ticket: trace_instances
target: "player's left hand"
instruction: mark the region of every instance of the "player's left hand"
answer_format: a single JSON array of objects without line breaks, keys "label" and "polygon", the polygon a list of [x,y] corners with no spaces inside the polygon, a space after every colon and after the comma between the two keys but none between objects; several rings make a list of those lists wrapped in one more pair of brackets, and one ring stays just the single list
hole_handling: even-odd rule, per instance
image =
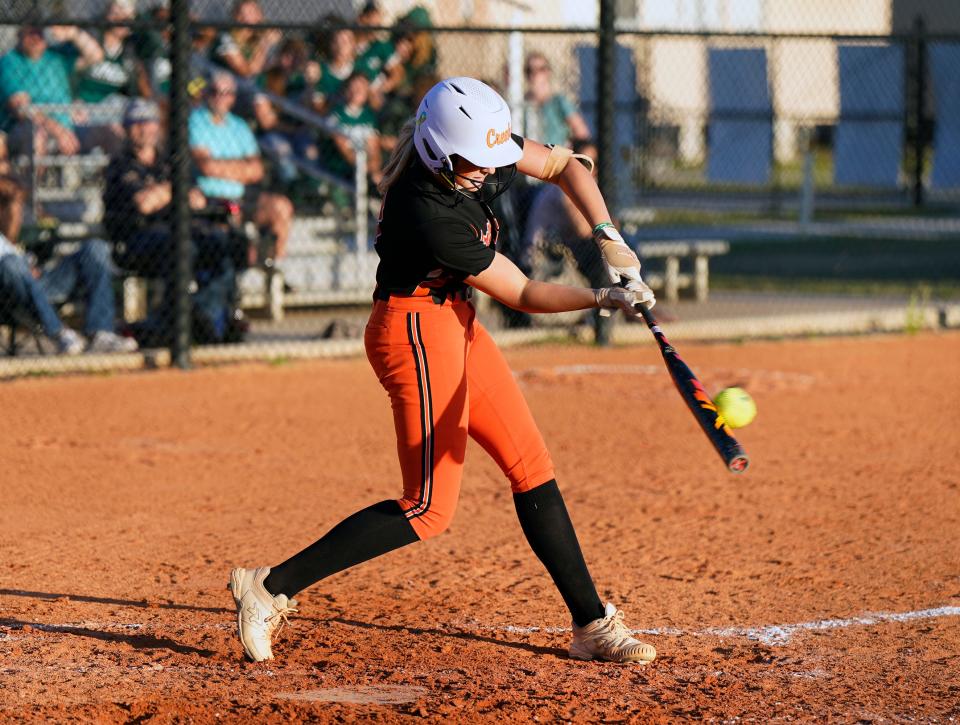
[{"label": "player's left hand", "polygon": [[642,283],[640,272],[641,264],[636,254],[625,242],[617,229],[612,224],[599,225],[593,232],[593,237],[599,248],[612,284],[635,282]]},{"label": "player's left hand", "polygon": [[639,317],[640,315],[634,305],[640,301],[636,293],[631,290],[619,286],[615,287],[602,288],[594,290],[596,302],[601,311],[601,315],[606,316],[610,314],[610,310],[621,309],[628,317]]},{"label": "player's left hand", "polygon": [[656,298],[651,288],[641,279],[637,280],[626,283],[626,289],[633,292],[635,294],[637,302],[642,304],[650,310],[656,305]]}]

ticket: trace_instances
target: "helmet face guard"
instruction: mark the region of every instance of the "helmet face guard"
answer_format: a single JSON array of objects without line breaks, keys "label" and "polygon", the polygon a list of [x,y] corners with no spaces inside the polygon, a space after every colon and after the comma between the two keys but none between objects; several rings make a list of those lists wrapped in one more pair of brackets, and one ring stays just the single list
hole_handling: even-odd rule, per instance
[{"label": "helmet face guard", "polygon": [[486,204],[490,204],[498,197],[507,191],[516,177],[517,171],[516,163],[508,166],[497,167],[492,175],[481,181],[457,174],[451,169],[445,169],[437,173],[441,179],[455,191],[466,198],[472,200],[480,201]]},{"label": "helmet face guard", "polygon": [[[522,148],[513,140],[510,109],[502,97],[486,84],[468,77],[457,77],[438,82],[424,97],[417,112],[414,136],[414,145],[422,163],[443,179],[445,183],[468,198],[491,201],[505,191],[516,172],[516,164],[522,156]],[[494,180],[479,182],[459,176],[454,171],[454,159],[460,157],[481,168],[492,167],[497,169]],[[467,191],[459,187],[466,180]],[[480,188],[470,192],[479,183]]]}]

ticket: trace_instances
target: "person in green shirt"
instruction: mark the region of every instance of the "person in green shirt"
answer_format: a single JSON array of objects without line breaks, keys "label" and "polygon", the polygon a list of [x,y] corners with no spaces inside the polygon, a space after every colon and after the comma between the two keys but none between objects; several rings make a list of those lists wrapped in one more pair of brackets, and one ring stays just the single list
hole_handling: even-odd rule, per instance
[{"label": "person in green shirt", "polygon": [[[212,62],[225,68],[241,79],[259,83],[277,46],[282,39],[281,33],[275,27],[263,30],[249,27],[237,27],[218,35],[210,50],[209,58]],[[264,16],[259,0],[236,0],[233,6],[232,18],[236,22],[245,26],[263,24]],[[234,112],[247,120],[257,120],[257,104],[267,102],[245,86],[240,86]]]},{"label": "person in green shirt", "polygon": [[[217,38],[211,50],[210,59],[242,78],[255,79],[265,70],[269,57],[282,38],[280,31],[275,28],[263,30],[247,27],[239,27],[221,33]],[[235,22],[246,25],[258,25],[264,22],[264,15],[258,0],[237,0],[233,6],[232,18]]]},{"label": "person in green shirt", "polygon": [[[122,115],[129,99],[138,95],[137,60],[131,42],[131,28],[123,25],[105,27],[100,42],[104,55],[101,61],[85,68],[77,74],[75,84],[77,100],[90,104],[97,104],[100,108],[88,114],[87,124],[80,128],[82,145],[88,147],[99,146],[109,155],[114,155],[121,150],[123,143]],[[103,19],[108,22],[124,23],[133,20],[135,12],[132,0],[112,0],[109,4]]]},{"label": "person in green shirt", "polygon": [[[80,153],[81,147],[70,114],[65,112],[43,112],[33,108],[33,104],[70,104],[73,100],[71,89],[71,73],[102,61],[103,52],[98,42],[85,31],[73,26],[50,27],[45,34],[42,28],[26,25],[18,29],[18,46],[0,58],[0,129],[7,132],[11,154],[31,153],[45,154],[51,140],[61,154],[72,155]],[[58,44],[48,48],[47,35]]]},{"label": "person in green shirt", "polygon": [[399,59],[403,67],[403,77],[402,86],[409,90],[420,77],[437,74],[437,53],[432,30],[433,25],[428,10],[419,4],[397,20],[395,34],[395,43]]},{"label": "person in green shirt", "polygon": [[[377,111],[382,106],[384,97],[393,92],[403,80],[404,74],[400,57],[393,42],[378,30],[364,30],[356,33],[357,47],[357,67],[367,75],[371,82],[372,99],[371,104]],[[378,3],[374,0],[369,0],[361,10],[357,17],[357,24],[369,28],[379,28],[383,26],[383,17]]]},{"label": "person in green shirt", "polygon": [[131,44],[135,51],[138,94],[144,97],[157,99],[168,95],[171,71],[170,54],[169,6],[162,2],[140,15],[138,19],[149,22],[160,22],[165,24],[165,29],[148,28],[132,31]]},{"label": "person in green shirt", "polygon": [[352,30],[337,26],[338,19],[326,19],[323,24],[334,28],[320,38],[318,44],[321,52],[320,75],[313,87],[308,89],[308,97],[303,100],[318,113],[324,114],[337,104],[342,86],[355,70],[357,58],[355,34]]},{"label": "person in green shirt", "polygon": [[382,177],[379,139],[375,129],[376,118],[368,103],[370,92],[370,81],[362,71],[354,71],[343,84],[343,101],[332,108],[331,115],[339,128],[346,132],[322,138],[319,146],[320,163],[332,173],[352,181],[356,162],[356,152],[348,133],[350,129],[365,128],[369,133],[366,142],[368,176],[374,188]]},{"label": "person in green shirt", "polygon": [[[128,97],[137,95],[134,52],[128,41],[131,36],[131,28],[120,25],[108,27],[103,31],[100,42],[103,52],[102,60],[83,69],[78,75],[76,86],[76,97],[86,103],[99,103],[119,96]],[[113,0],[108,6],[104,18],[108,22],[128,22],[134,19],[134,7],[131,0]]]}]

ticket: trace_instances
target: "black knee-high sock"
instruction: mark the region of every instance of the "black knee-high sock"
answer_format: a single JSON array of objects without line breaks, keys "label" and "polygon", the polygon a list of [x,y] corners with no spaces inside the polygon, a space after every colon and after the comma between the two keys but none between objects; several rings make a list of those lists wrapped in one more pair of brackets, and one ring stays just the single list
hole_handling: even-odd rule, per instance
[{"label": "black knee-high sock", "polygon": [[411,543],[418,541],[418,537],[396,500],[386,500],[355,513],[338,524],[320,539],[278,566],[274,567],[264,581],[265,588],[273,595],[284,594],[291,597],[323,578]]},{"label": "black knee-high sock", "polygon": [[551,575],[577,626],[583,626],[593,620],[603,616],[604,609],[586,565],[572,524],[556,481],[552,480],[527,492],[514,494],[514,502],[522,529],[532,549]]}]

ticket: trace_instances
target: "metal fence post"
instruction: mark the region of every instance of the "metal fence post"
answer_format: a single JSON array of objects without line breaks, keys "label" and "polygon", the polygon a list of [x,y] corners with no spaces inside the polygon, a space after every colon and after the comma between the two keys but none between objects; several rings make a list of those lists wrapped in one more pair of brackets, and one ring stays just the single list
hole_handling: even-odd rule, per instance
[{"label": "metal fence post", "polygon": [[524,56],[524,37],[521,31],[513,30],[508,37],[508,102],[511,108],[514,133],[518,133],[524,137],[527,133],[523,111],[523,88],[524,76],[523,72]]},{"label": "metal fence post", "polygon": [[351,140],[354,145],[355,155],[355,203],[354,216],[356,229],[355,233],[356,255],[356,271],[358,284],[365,278],[366,272],[368,238],[368,217],[369,199],[367,179],[368,171],[368,157],[366,143],[368,138],[366,134],[354,133]]},{"label": "metal fence post", "polygon": [[171,228],[176,259],[175,290],[176,299],[173,342],[171,350],[172,364],[185,369],[190,367],[191,324],[192,318],[190,287],[192,272],[189,195],[190,181],[190,166],[188,116],[190,106],[187,90],[191,40],[190,35],[189,0],[171,0],[171,33],[170,142],[169,150],[172,175]]},{"label": "metal fence post", "polygon": [[614,180],[615,159],[614,124],[615,109],[614,104],[614,71],[616,46],[615,22],[615,0],[599,0],[599,18],[597,60],[597,148],[599,160],[598,183],[612,216],[616,217],[618,211],[615,209],[617,196]]},{"label": "metal fence post", "polygon": [[926,142],[926,111],[925,107],[926,85],[926,52],[925,25],[922,16],[918,15],[914,22],[914,45],[915,59],[914,70],[915,74],[914,85],[915,95],[913,111],[914,139],[913,200],[914,207],[922,206],[924,199],[923,179],[924,159],[924,154]]}]

